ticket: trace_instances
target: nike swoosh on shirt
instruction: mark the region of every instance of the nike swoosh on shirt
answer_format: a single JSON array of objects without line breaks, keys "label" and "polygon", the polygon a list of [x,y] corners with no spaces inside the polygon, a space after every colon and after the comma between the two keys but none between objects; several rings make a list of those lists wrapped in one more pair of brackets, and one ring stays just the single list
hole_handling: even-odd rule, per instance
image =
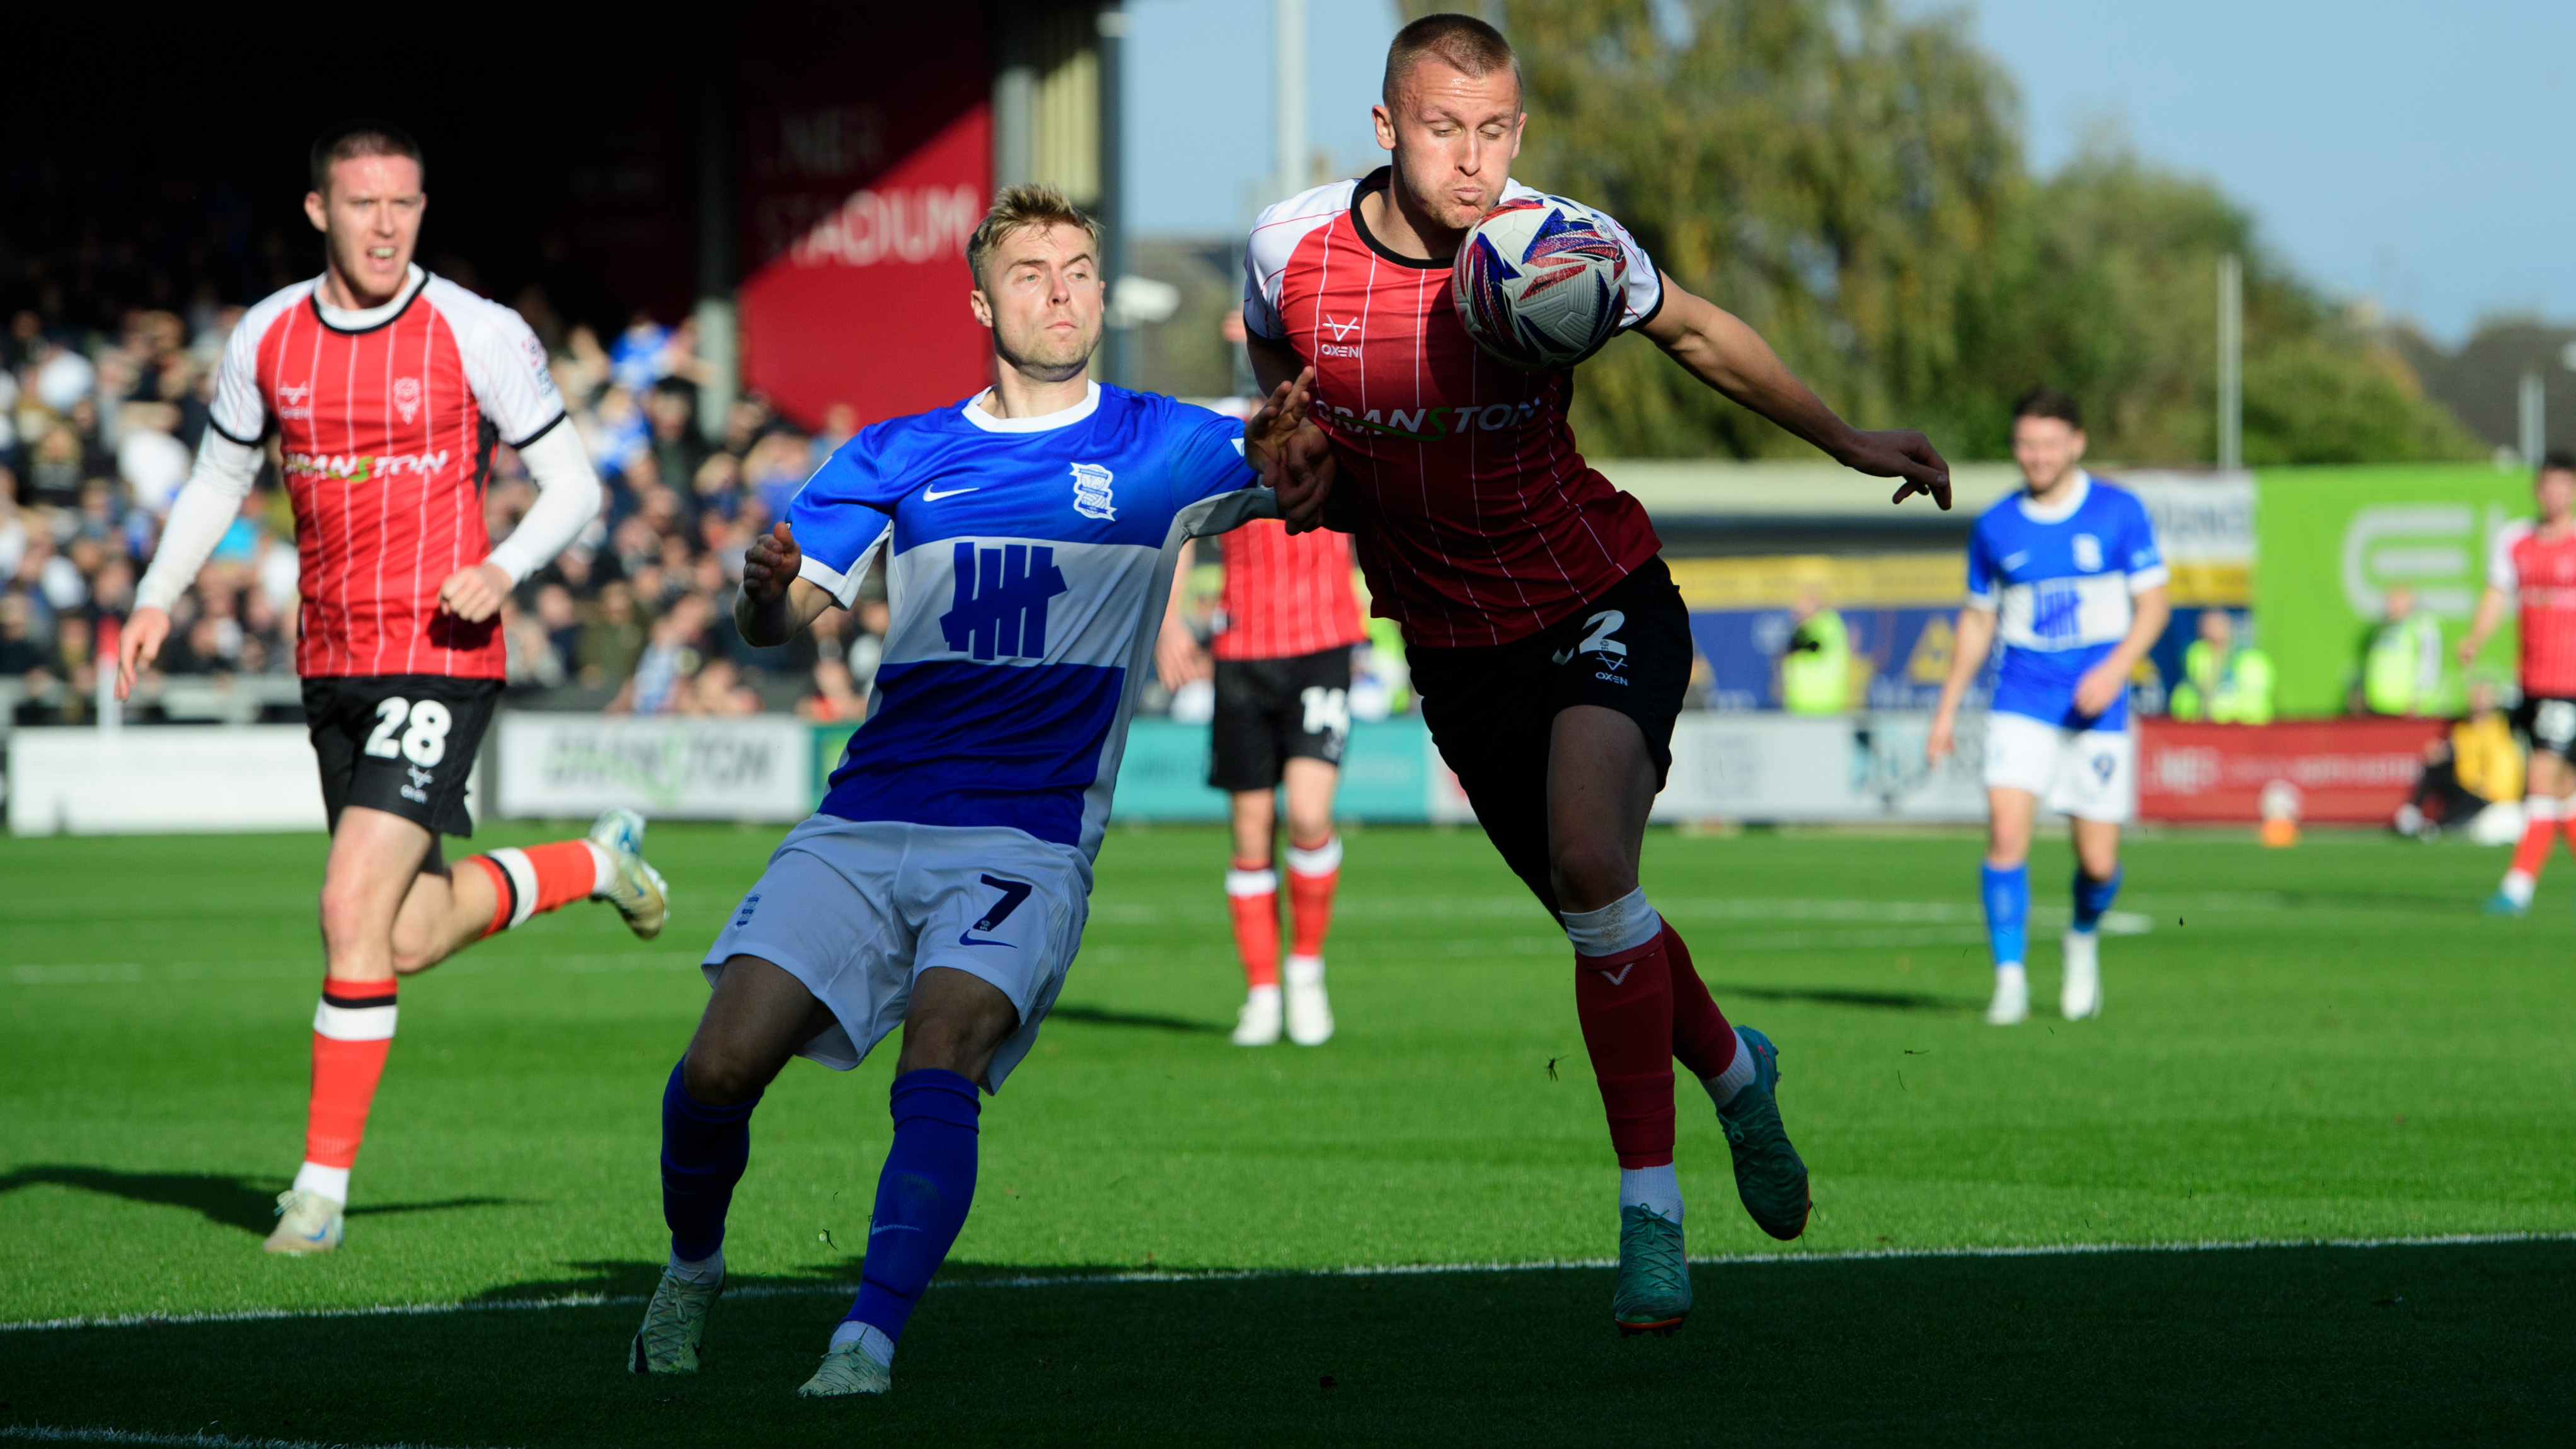
[{"label": "nike swoosh on shirt", "polygon": [[980,485],[971,487],[959,488],[943,491],[925,488],[921,496],[926,501],[937,501],[941,499],[980,490]]}]

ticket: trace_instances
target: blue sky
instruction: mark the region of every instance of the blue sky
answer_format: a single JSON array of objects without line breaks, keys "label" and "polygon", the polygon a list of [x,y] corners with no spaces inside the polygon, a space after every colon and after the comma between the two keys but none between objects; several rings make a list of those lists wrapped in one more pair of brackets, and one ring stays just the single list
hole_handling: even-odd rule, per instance
[{"label": "blue sky", "polygon": [[[2107,129],[2156,163],[2210,178],[2256,215],[2263,237],[2305,275],[2340,295],[2374,297],[2454,343],[2488,312],[2576,312],[2576,3],[2517,0],[2455,0],[2451,3],[2165,0],[2153,5],[1984,0],[1971,9],[1973,32],[2019,82],[2031,161],[2044,172]],[[1240,228],[1260,203],[1270,155],[1269,5],[1262,0],[1132,0],[1134,80],[1129,99],[1134,225],[1143,233],[1224,234]],[[1310,0],[1310,137],[1348,168],[1376,156],[1366,117],[1396,14],[1388,0]]]}]

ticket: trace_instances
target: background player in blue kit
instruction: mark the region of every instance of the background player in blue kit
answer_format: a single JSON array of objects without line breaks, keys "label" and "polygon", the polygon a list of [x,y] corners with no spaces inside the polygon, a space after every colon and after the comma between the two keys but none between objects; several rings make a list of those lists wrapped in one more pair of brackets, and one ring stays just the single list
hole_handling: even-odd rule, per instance
[{"label": "background player in blue kit", "polygon": [[2066,394],[2042,386],[2014,402],[2014,452],[2027,488],[1989,507],[1975,525],[1968,554],[1968,599],[1958,618],[1956,651],[1931,730],[1928,753],[1936,762],[1951,752],[1959,703],[1997,637],[2004,647],[1986,734],[1984,773],[1990,804],[1990,835],[1981,884],[1997,981],[1986,1021],[2009,1026],[2027,1018],[2028,849],[2038,804],[2070,816],[2077,859],[2071,928],[2063,936],[2062,1010],[2068,1020],[2094,1016],[2101,1010],[2097,927],[2119,889],[2118,829],[2136,809],[2135,742],[2128,730],[2127,682],[2168,621],[2166,572],[2147,512],[2136,496],[2080,468],[2085,441],[2078,404]]},{"label": "background player in blue kit", "polygon": [[662,1170],[671,1259],[630,1351],[636,1373],[695,1372],[708,1310],[722,1283],[724,1216],[748,1157],[748,1116],[791,1053],[849,1070],[900,1023],[905,1034],[891,1093],[895,1135],[881,1172],[859,1294],[804,1396],[883,1392],[905,1322],[965,1221],[975,1184],[979,1104],[1028,1052],[1076,951],[1129,718],[1152,663],[1178,543],[1276,514],[1283,454],[1319,454],[1324,440],[1302,421],[1309,377],[1284,385],[1250,422],[1088,381],[1104,315],[1097,226],[1050,187],[1014,186],[1003,191],[968,243],[974,315],[994,333],[997,384],[963,405],[875,424],[838,449],[800,491],[785,522],[749,551],[737,620],[747,640],[782,643],[832,605],[850,608],[872,561],[885,550],[892,617],[869,717],[852,738],[819,812],[790,831],[703,960],[714,995],[664,1094]]}]

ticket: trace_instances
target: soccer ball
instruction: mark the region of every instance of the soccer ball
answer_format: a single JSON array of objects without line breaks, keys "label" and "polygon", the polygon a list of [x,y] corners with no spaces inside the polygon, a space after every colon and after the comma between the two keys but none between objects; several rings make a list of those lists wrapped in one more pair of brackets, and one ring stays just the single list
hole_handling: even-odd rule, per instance
[{"label": "soccer ball", "polygon": [[1508,200],[1485,214],[1465,237],[1453,273],[1453,299],[1465,329],[1490,355],[1513,368],[1535,371],[1570,367],[1592,355],[1616,333],[1623,313],[1627,255],[1609,219],[1578,203],[1551,195]]}]

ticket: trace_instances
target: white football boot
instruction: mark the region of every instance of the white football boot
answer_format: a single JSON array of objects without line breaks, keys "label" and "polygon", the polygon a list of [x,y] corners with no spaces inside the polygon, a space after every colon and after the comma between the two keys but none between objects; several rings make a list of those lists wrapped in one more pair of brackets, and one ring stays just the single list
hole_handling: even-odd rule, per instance
[{"label": "white football boot", "polygon": [[701,1369],[701,1354],[710,1308],[720,1292],[723,1279],[703,1283],[682,1277],[666,1268],[649,1303],[641,1326],[630,1343],[628,1369],[635,1374],[694,1374]]},{"label": "white football boot", "polygon": [[305,1255],[334,1251],[344,1239],[344,1205],[311,1190],[292,1189],[278,1195],[276,1211],[280,1221],[263,1245],[264,1252]]},{"label": "white football boot", "polygon": [[2029,1013],[2027,974],[2023,967],[2017,964],[1997,968],[1994,995],[1983,1019],[1988,1025],[2005,1026],[2024,1023]]},{"label": "white football boot", "polygon": [[2063,971],[2061,990],[2061,1010],[2066,1020],[2078,1020],[2099,1016],[2102,1005],[2098,957],[2099,933],[2069,929],[2062,937]]},{"label": "white football boot", "polygon": [[637,937],[650,940],[660,933],[668,916],[667,886],[663,878],[641,855],[646,823],[642,814],[628,807],[613,807],[599,814],[586,839],[610,853],[614,875],[606,891],[594,893],[594,898],[607,900],[617,909]]},{"label": "white football boot", "polygon": [[890,1368],[871,1357],[857,1340],[832,1346],[824,1356],[817,1372],[797,1390],[800,1397],[825,1397],[887,1393],[890,1388]]},{"label": "white football boot", "polygon": [[1334,1032],[1334,1021],[1324,983],[1325,962],[1319,957],[1292,956],[1284,961],[1285,995],[1285,1028],[1288,1039],[1299,1046],[1318,1046],[1328,1041]]},{"label": "white football boot", "polygon": [[1237,1024],[1230,1037],[1234,1045],[1246,1047],[1275,1045],[1280,1039],[1283,1027],[1283,1009],[1281,988],[1274,984],[1250,988],[1246,1001],[1239,1010]]}]

